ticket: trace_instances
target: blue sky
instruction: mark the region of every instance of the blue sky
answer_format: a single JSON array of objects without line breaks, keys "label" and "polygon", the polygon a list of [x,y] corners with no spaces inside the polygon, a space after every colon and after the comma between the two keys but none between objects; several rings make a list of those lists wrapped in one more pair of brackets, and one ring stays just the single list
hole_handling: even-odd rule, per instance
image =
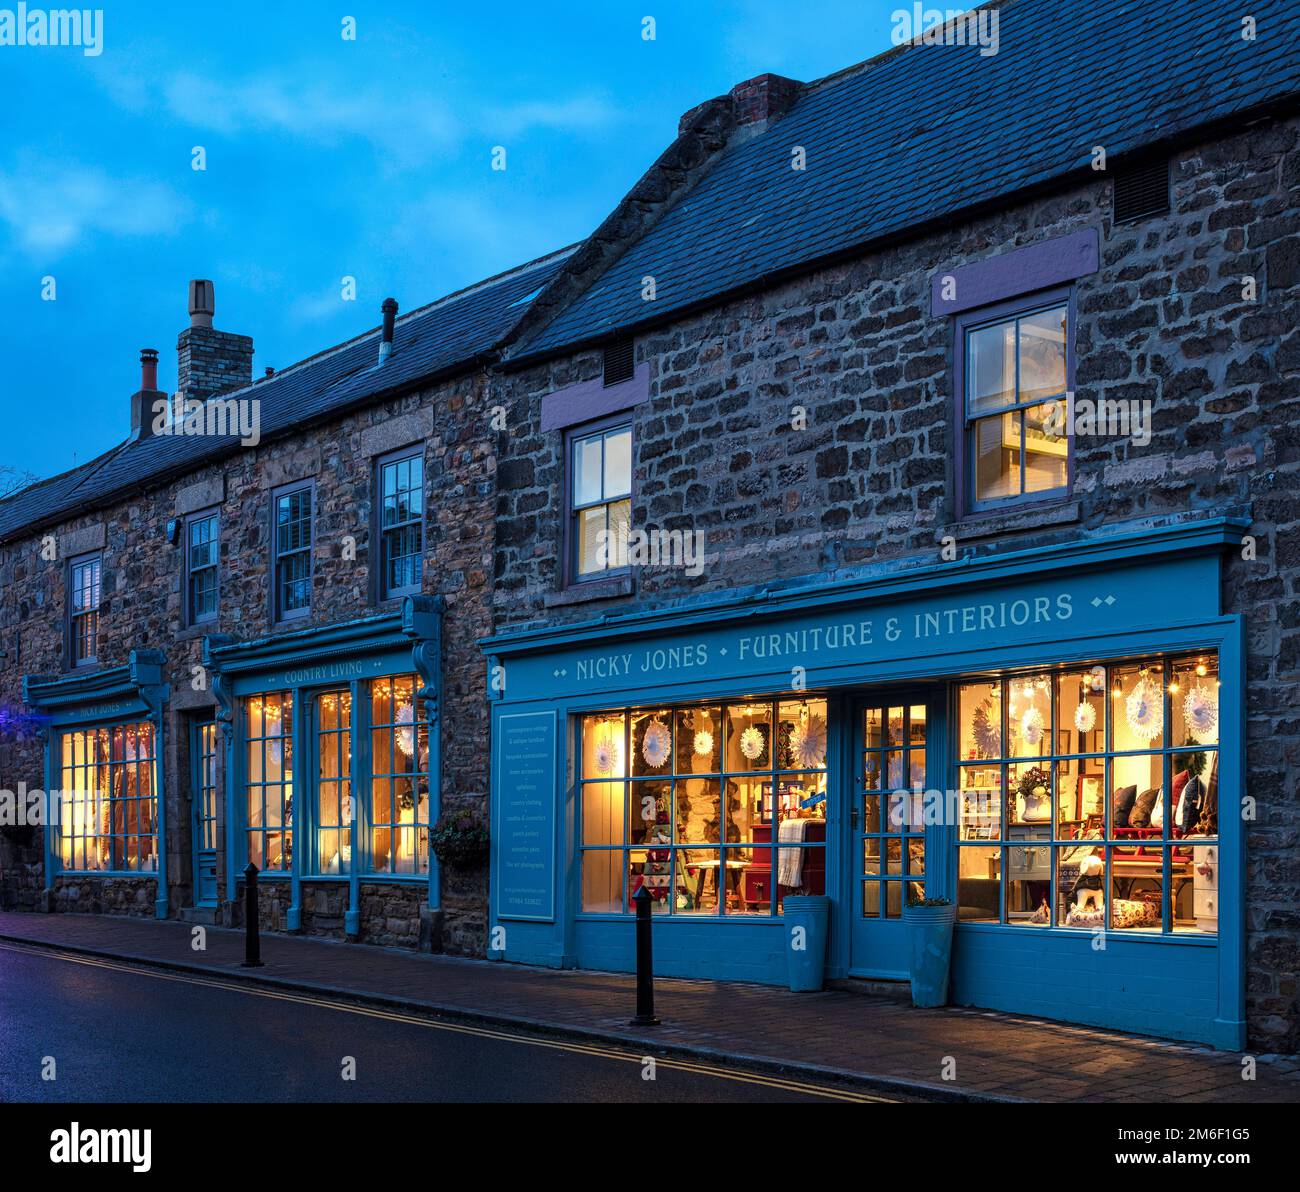
[{"label": "blue sky", "polygon": [[[405,311],[580,238],[591,231],[671,140],[682,111],[764,70],[811,80],[890,48],[891,14],[903,0],[568,0],[554,3],[228,2],[218,6],[111,1],[104,8],[103,53],[89,58],[76,48],[0,47],[0,408],[6,417],[0,463],[46,477],[93,457],[125,437],[141,346],[160,350],[160,385],[175,388],[175,338],[187,322],[186,285],[191,276],[215,280],[218,328],[254,336],[256,376],[268,365],[282,367],[378,323],[380,300],[392,293]],[[356,277],[356,302],[342,301],[340,280]],[[507,170],[490,169],[495,145],[507,149]],[[345,14],[356,18],[357,41],[340,36]],[[42,301],[42,278],[55,278],[56,301]],[[193,147],[206,151],[206,171],[192,169]],[[645,16],[655,18],[655,41],[641,37]]]}]

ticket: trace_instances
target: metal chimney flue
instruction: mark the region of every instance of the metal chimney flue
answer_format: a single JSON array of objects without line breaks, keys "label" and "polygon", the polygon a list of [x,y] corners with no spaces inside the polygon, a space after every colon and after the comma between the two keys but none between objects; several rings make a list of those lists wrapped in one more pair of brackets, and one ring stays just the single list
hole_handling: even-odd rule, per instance
[{"label": "metal chimney flue", "polygon": [[214,290],[213,281],[204,279],[194,279],[189,282],[189,311],[192,327],[212,328],[215,309]]},{"label": "metal chimney flue", "polygon": [[392,351],[395,319],[399,307],[395,299],[390,297],[384,300],[381,307],[383,317],[381,339],[379,349],[379,364],[384,363],[389,357]]}]

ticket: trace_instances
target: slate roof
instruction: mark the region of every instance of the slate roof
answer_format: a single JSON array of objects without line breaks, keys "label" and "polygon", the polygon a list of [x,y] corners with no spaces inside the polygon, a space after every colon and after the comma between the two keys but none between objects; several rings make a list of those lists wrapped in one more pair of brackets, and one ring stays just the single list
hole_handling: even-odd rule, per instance
[{"label": "slate roof", "polygon": [[[1110,158],[1300,92],[1300,4],[1295,0],[1257,0],[1243,7],[1220,0],[1006,0],[999,8],[999,51],[986,58],[970,47],[906,45],[811,86],[782,117],[752,139],[733,141],[689,192],[587,290],[526,341],[516,359],[553,353],[700,305],[771,275],[842,253],[1088,167],[1093,145],[1104,145]],[[1241,20],[1249,12],[1257,21],[1258,39],[1243,41]],[[806,148],[807,170],[791,169],[791,146]],[[656,278],[656,301],[641,300],[642,278]]]},{"label": "slate roof", "polygon": [[[264,440],[291,428],[470,365],[478,355],[491,351],[521,318],[541,287],[553,276],[573,249],[562,250],[400,317],[395,324],[393,353],[385,365],[378,365],[379,328],[222,397],[260,399],[261,435]],[[177,435],[131,440],[72,471],[32,485],[0,503],[0,540],[101,503],[124,492],[200,466],[237,448],[238,439]]]}]

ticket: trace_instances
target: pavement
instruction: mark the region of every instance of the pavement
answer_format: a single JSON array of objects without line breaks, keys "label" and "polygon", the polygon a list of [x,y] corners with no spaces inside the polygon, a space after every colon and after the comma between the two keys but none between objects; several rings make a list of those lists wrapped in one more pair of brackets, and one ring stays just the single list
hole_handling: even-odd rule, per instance
[{"label": "pavement", "polygon": [[967,1008],[918,1009],[889,997],[841,990],[794,994],[780,988],[740,983],[658,978],[654,984],[659,1027],[639,1028],[629,1025],[635,1009],[635,980],[628,974],[554,970],[431,955],[278,934],[261,937],[263,968],[243,969],[243,932],[207,926],[205,950],[192,948],[194,927],[185,923],[104,916],[0,912],[0,939],[72,952],[330,996],[471,1022],[634,1048],[643,1055],[677,1056],[818,1080],[840,1081],[886,1093],[927,1100],[1063,1102],[1294,1103],[1300,1100],[1300,1057],[1255,1056],[1253,1080],[1241,1055],[1198,1046]]}]

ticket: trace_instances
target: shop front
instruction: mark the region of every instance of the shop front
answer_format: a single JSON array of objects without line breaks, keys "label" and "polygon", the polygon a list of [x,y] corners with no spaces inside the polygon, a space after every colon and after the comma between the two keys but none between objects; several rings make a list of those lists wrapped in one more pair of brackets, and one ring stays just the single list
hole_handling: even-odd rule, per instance
[{"label": "shop front", "polygon": [[631,897],[645,887],[654,913],[658,974],[784,983],[787,971],[786,897],[824,893],[832,902],[827,977],[906,978],[910,945],[902,910],[913,897],[949,898],[959,906],[953,977],[954,1002],[1238,1047],[1244,1045],[1243,815],[1218,815],[1220,798],[1235,807],[1243,791],[1243,619],[1219,609],[1221,553],[1240,545],[1244,523],[1213,517],[1155,528],[1117,530],[1083,542],[836,580],[822,578],[576,624],[504,632],[486,642],[493,691],[492,957],[528,963],[628,971],[635,963]]},{"label": "shop front", "polygon": [[164,713],[170,691],[163,680],[163,655],[157,651],[132,651],[126,665],[57,677],[23,676],[23,702],[39,720],[44,756],[45,812],[46,816],[44,882],[46,909],[97,910],[168,917],[168,889],[164,771]]},{"label": "shop front", "polygon": [[429,846],[429,832],[440,811],[441,598],[407,597],[401,613],[242,642],[215,635],[205,640],[204,661],[217,703],[216,723],[224,757],[225,834],[224,847],[224,898],[232,909],[238,906],[242,873],[250,863],[258,869],[263,919],[270,928],[413,946],[427,941],[430,919],[440,908],[438,863]]}]

